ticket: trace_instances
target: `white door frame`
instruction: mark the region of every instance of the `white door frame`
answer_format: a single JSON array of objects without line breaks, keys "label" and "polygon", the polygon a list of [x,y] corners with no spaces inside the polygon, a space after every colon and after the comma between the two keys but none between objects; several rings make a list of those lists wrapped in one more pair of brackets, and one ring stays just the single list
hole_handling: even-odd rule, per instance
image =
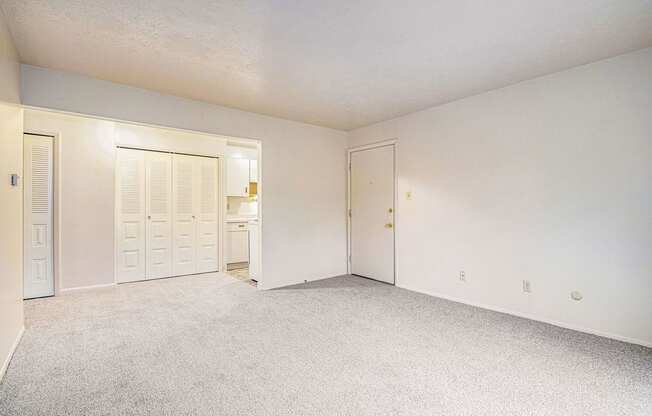
[{"label": "white door frame", "polygon": [[[61,184],[61,165],[60,160],[61,148],[60,133],[51,131],[32,129],[24,129],[23,134],[51,137],[53,140],[53,177],[52,204],[53,210],[52,214],[53,228],[52,233],[53,255],[53,272],[54,296],[60,295],[62,286],[61,275],[61,230],[60,226],[61,222],[61,200],[60,196]],[[24,141],[21,146],[24,150]],[[24,223],[24,215],[22,220]]]},{"label": "white door frame", "polygon": [[388,146],[393,146],[394,154],[394,170],[393,174],[394,178],[394,245],[393,249],[394,259],[394,285],[398,287],[398,269],[397,264],[398,258],[397,254],[398,226],[398,178],[397,174],[398,170],[397,145],[398,139],[389,139],[381,141],[354,147],[347,149],[347,209],[346,213],[347,225],[347,274],[351,274],[351,193],[351,159],[352,153],[367,150]]}]

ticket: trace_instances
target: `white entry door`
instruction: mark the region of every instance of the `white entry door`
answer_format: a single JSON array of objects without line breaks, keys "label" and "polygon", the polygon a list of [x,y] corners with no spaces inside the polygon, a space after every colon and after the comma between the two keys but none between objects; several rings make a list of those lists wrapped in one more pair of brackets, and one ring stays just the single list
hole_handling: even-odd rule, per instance
[{"label": "white entry door", "polygon": [[147,257],[147,279],[159,278],[172,276],[172,191],[172,163],[171,154],[156,152],[146,152],[145,160],[146,168],[146,206],[147,216],[146,231],[147,239],[146,243]]},{"label": "white entry door", "polygon": [[196,273],[197,234],[196,217],[198,193],[196,157],[176,154],[173,157],[173,267],[174,275],[183,275]]},{"label": "white entry door", "polygon": [[25,134],[24,139],[24,280],[23,295],[25,299],[54,295],[53,256],[53,137]]},{"label": "white entry door", "polygon": [[146,206],[145,183],[146,179],[145,164],[145,152],[138,150],[119,148],[117,152],[116,178],[116,279],[119,283],[143,280],[146,278]]},{"label": "white entry door", "polygon": [[196,157],[197,175],[197,185],[199,190],[199,194],[197,200],[197,268],[198,273],[212,272],[218,270],[218,206],[218,162],[216,158],[200,157]]},{"label": "white entry door", "polygon": [[394,145],[390,145],[352,152],[350,158],[351,163],[350,168],[351,248],[351,270],[353,274],[393,284],[395,281],[394,250]]}]

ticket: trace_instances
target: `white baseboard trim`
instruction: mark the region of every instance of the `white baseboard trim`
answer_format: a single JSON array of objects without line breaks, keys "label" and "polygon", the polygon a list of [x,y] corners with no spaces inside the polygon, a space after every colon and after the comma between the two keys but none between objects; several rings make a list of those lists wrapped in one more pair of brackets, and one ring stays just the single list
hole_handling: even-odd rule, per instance
[{"label": "white baseboard trim", "polygon": [[563,322],[551,320],[491,305],[469,301],[461,298],[454,297],[439,293],[419,289],[415,289],[407,286],[397,284],[396,286],[407,290],[427,295],[489,310],[549,324],[567,329],[573,330],[620,341],[652,348],[652,341],[647,341],[643,340],[583,327]]},{"label": "white baseboard trim", "polygon": [[59,294],[64,294],[66,293],[79,291],[96,289],[100,288],[104,288],[113,286],[117,285],[114,283],[111,283],[107,284],[102,284],[86,286],[70,288],[61,289],[59,290]]},{"label": "white baseboard trim", "polygon": [[323,277],[319,277],[301,278],[279,284],[268,286],[264,285],[260,279],[258,282],[258,290],[268,290],[284,288],[290,286],[323,280],[335,277],[346,276],[348,275],[346,273],[337,274]]},{"label": "white baseboard trim", "polygon": [[0,369],[0,382],[3,378],[9,365],[15,351],[21,340],[25,330],[25,326],[22,326],[18,333],[16,338],[1,368]]}]

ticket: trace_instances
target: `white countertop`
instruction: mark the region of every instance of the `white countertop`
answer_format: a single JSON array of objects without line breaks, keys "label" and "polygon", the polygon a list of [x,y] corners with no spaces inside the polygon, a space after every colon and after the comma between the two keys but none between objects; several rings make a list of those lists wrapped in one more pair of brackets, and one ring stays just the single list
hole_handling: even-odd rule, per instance
[{"label": "white countertop", "polygon": [[257,217],[255,216],[239,216],[237,217],[227,217],[226,220],[227,223],[250,222],[248,221],[257,221]]}]

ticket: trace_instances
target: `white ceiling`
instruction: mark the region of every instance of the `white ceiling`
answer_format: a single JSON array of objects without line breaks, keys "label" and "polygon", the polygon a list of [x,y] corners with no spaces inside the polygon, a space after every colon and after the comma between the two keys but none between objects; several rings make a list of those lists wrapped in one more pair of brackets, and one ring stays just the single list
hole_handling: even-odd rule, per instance
[{"label": "white ceiling", "polygon": [[0,0],[23,63],[58,69],[278,117],[347,130],[556,71],[652,45],[652,0],[400,0],[331,0],[325,1],[287,0]]}]

